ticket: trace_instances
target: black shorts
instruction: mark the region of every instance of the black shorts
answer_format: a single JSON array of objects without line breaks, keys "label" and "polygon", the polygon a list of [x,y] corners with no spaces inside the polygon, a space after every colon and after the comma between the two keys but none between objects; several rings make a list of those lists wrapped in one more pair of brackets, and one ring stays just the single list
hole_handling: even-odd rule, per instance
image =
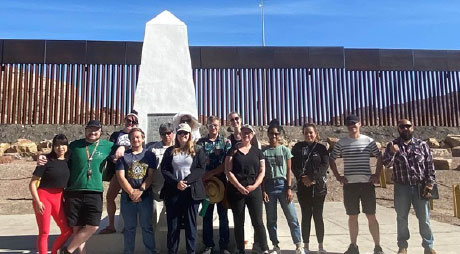
[{"label": "black shorts", "polygon": [[67,219],[69,226],[82,226],[86,225],[99,226],[102,214],[103,200],[103,192],[81,191],[67,191],[64,195],[65,199],[64,206]]},{"label": "black shorts", "polygon": [[345,184],[343,187],[344,204],[346,211],[346,215],[359,215],[360,211],[359,205],[361,200],[362,209],[363,213],[368,214],[376,214],[376,200],[375,187],[373,183],[351,183],[349,184]]}]

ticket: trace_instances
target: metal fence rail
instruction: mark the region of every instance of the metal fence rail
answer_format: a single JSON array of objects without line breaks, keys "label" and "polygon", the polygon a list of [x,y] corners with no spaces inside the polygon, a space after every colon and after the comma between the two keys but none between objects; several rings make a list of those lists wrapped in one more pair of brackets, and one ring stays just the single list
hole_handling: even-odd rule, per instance
[{"label": "metal fence rail", "polygon": [[[347,114],[353,113],[360,116],[364,125],[395,125],[399,118],[408,118],[418,125],[459,126],[460,96],[460,51],[389,50],[347,49],[340,47],[190,47],[199,116],[202,122],[208,115],[216,115],[225,120],[228,113],[232,111],[240,112],[244,122],[256,125],[265,125],[275,117],[284,125],[301,125],[307,121],[323,125],[342,125]],[[122,123],[123,118],[132,108],[139,69],[142,43],[134,42],[54,41],[22,40],[0,40],[1,71],[0,76],[0,124],[83,124],[94,118],[111,125]]]}]

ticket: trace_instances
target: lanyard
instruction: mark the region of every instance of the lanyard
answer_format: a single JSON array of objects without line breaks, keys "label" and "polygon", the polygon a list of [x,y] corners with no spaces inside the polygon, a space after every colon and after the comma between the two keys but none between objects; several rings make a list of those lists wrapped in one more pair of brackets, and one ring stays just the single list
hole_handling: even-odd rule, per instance
[{"label": "lanyard", "polygon": [[90,164],[96,151],[99,144],[99,141],[96,141],[96,145],[94,149],[91,154],[90,156],[89,151],[88,145],[84,148],[86,148],[87,162],[88,163],[87,178],[89,179],[91,178],[92,172],[91,166]]}]

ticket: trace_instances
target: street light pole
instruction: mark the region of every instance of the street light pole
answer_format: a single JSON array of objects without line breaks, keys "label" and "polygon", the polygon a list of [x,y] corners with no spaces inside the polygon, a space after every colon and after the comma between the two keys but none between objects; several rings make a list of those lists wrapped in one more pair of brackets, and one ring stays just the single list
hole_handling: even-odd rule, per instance
[{"label": "street light pole", "polygon": [[265,46],[265,32],[264,11],[264,0],[261,0],[261,4],[260,2],[259,7],[261,8],[262,16],[262,46]]}]

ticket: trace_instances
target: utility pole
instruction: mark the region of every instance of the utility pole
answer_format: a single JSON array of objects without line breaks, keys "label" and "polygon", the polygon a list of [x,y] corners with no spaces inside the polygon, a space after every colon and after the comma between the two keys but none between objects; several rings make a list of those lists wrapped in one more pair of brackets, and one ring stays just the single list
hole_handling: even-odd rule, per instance
[{"label": "utility pole", "polygon": [[264,13],[264,0],[261,0],[261,4],[260,2],[259,7],[261,8],[262,18],[262,46],[265,46],[265,30]]}]

